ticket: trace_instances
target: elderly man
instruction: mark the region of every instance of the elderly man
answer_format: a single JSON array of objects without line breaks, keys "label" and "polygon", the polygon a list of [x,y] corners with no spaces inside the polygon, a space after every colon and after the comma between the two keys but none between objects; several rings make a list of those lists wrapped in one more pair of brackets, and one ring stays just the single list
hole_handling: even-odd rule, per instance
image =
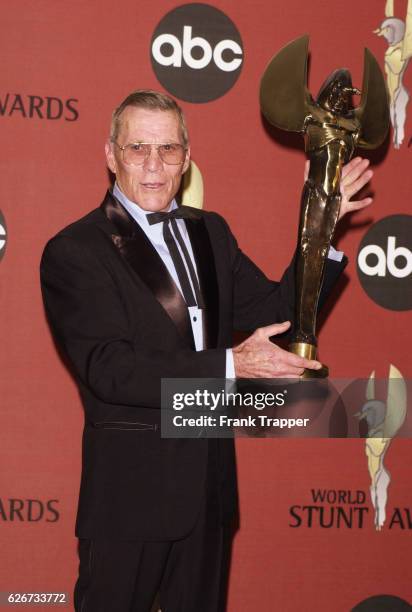
[{"label": "elderly man", "polygon": [[[236,477],[233,440],[160,439],[160,382],[162,377],[299,377],[304,368],[320,368],[320,364],[286,352],[271,342],[270,337],[287,331],[293,315],[294,273],[291,265],[279,283],[271,281],[241,252],[225,221],[216,213],[178,207],[174,199],[190,160],[189,140],[182,110],[166,95],[144,90],[131,93],[113,113],[110,141],[106,145],[107,165],[117,178],[113,190],[108,192],[101,206],[56,235],[47,245],[41,263],[42,288],[47,315],[56,340],[67,356],[78,384],[85,411],[82,476],[76,530],[79,541],[80,570],[75,592],[75,610],[98,612],[149,611],[157,592],[163,612],[211,612],[224,609],[230,528],[237,511]],[[356,159],[346,169],[346,192],[342,212],[350,208],[349,197],[370,179],[366,162]],[[329,286],[340,273],[345,263],[329,260],[325,276]],[[232,349],[232,329],[255,330],[246,341]],[[364,200],[351,204],[357,209],[369,203]]]}]

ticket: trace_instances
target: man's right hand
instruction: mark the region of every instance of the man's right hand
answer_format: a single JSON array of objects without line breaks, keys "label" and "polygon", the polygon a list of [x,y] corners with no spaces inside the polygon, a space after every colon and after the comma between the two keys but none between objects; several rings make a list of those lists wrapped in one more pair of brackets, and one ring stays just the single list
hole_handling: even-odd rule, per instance
[{"label": "man's right hand", "polygon": [[239,345],[232,349],[233,354],[236,378],[298,378],[303,372],[305,368],[317,370],[322,367],[321,363],[315,360],[309,360],[284,350],[271,342],[269,338],[275,335],[284,333],[291,325],[289,321],[278,324],[274,324],[257,329],[252,335]]}]

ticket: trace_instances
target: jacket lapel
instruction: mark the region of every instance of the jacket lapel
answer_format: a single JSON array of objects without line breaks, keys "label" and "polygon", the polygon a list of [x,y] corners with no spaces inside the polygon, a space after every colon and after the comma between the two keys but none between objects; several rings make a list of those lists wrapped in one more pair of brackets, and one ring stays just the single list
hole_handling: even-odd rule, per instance
[{"label": "jacket lapel", "polygon": [[128,263],[151,291],[172,320],[181,336],[190,347],[194,349],[194,340],[187,307],[183,298],[162,260],[144,232],[127,211],[109,191],[101,206],[102,211],[116,229],[116,233],[111,234],[112,241],[118,249],[120,254]]}]

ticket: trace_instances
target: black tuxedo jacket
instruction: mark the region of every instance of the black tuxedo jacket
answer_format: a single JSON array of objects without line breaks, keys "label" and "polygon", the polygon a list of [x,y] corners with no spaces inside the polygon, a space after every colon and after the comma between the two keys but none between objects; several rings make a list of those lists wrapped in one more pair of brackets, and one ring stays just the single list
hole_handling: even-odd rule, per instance
[{"label": "black tuxedo jacket", "polygon": [[[85,410],[81,485],[75,535],[83,538],[108,537],[160,540],[179,539],[189,532],[195,521],[204,493],[208,453],[214,452],[221,516],[225,522],[235,515],[237,502],[234,448],[232,440],[209,441],[205,439],[161,439],[160,434],[160,382],[162,377],[225,377],[225,349],[232,346],[232,330],[250,330],[276,322],[293,319],[294,275],[292,264],[279,282],[270,281],[240,250],[226,222],[216,213],[193,210],[194,218],[185,221],[193,248],[206,307],[205,320],[205,351],[195,352],[187,307],[161,259],[139,226],[109,192],[101,206],[60,232],[46,245],[41,262],[41,280],[46,313],[56,341],[68,358],[79,387]],[[323,294],[327,292],[345,265],[328,261]]]}]

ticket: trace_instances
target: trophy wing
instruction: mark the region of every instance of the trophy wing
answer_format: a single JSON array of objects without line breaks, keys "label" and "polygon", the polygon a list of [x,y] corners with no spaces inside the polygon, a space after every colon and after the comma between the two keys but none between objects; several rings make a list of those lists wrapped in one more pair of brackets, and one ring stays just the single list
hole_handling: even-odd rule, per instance
[{"label": "trophy wing", "polygon": [[390,366],[388,387],[387,406],[386,416],[384,426],[384,437],[394,437],[402,426],[405,420],[407,412],[407,390],[406,383],[401,373],[394,365]]},{"label": "trophy wing", "polygon": [[278,128],[290,131],[301,132],[304,128],[304,120],[308,113],[312,99],[307,88],[307,61],[309,36],[305,35],[284,46],[270,61],[261,79],[260,92],[260,102],[261,110],[268,122]]},{"label": "trophy wing", "polygon": [[360,136],[357,145],[362,148],[371,149],[376,148],[384,142],[389,128],[389,111],[388,96],[384,76],[376,59],[369,49],[365,48],[364,65],[364,71],[361,101],[359,107],[355,110],[355,114],[359,121],[361,127]]}]

